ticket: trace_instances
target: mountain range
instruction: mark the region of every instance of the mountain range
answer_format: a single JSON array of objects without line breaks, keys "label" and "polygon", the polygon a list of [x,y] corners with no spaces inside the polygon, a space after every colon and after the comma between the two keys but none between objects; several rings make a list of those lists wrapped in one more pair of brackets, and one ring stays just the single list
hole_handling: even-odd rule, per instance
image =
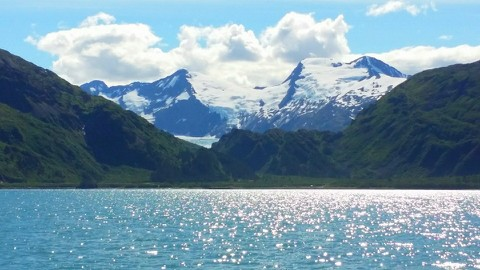
[{"label": "mountain range", "polygon": [[379,60],[372,57],[364,56],[346,64],[331,59],[315,58],[308,58],[299,63],[289,76],[279,85],[264,87],[247,88],[219,78],[182,69],[167,77],[151,83],[134,82],[128,85],[108,87],[104,82],[98,80],[81,85],[82,89],[93,95],[102,96],[117,103],[124,108],[135,112],[159,128],[176,135],[199,136],[220,136],[227,133],[232,129],[243,129],[260,132],[275,128],[291,131],[302,129],[342,131],[363,108],[367,107],[399,84],[405,81],[408,76]]},{"label": "mountain range", "polygon": [[[333,179],[348,187],[378,187],[381,181],[383,187],[479,188],[480,181],[480,62],[452,66],[424,71],[412,76],[365,109],[341,132],[310,130],[285,131],[277,128],[262,132],[234,129],[225,135],[209,149],[185,142],[159,129],[135,113],[122,109],[118,104],[100,97],[90,95],[51,72],[0,49],[0,187],[23,186],[66,187],[123,186],[127,183],[135,185],[169,183],[178,186],[186,182],[202,186],[213,182],[242,183],[246,186],[278,186],[267,179],[287,179],[290,185],[298,185],[294,181],[300,177],[314,177],[316,184],[323,185],[325,179]],[[377,69],[372,69],[366,79],[376,77]],[[408,179],[399,184],[398,179]]]}]

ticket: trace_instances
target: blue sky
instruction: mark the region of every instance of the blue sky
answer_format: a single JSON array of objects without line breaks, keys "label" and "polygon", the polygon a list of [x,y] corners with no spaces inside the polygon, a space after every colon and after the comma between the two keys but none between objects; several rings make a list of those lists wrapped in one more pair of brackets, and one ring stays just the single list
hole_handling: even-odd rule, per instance
[{"label": "blue sky", "polygon": [[451,64],[480,60],[480,2],[464,0],[455,1],[387,0],[372,1],[362,0],[339,1],[305,0],[287,1],[245,0],[231,1],[209,0],[198,1],[184,0],[169,1],[165,0],[62,0],[18,0],[5,2],[0,5],[0,29],[2,36],[0,47],[20,56],[38,65],[51,69],[75,84],[101,78],[111,84],[125,83],[129,81],[151,81],[165,76],[179,68],[186,68],[192,71],[215,74],[227,71],[241,84],[268,84],[283,80],[298,62],[307,57],[329,57],[346,61],[363,54],[372,55],[410,74],[429,68]]}]

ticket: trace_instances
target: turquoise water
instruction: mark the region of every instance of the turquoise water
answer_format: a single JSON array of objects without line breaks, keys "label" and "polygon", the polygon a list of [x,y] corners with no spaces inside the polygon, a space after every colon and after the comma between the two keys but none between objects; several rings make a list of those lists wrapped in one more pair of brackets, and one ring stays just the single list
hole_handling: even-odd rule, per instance
[{"label": "turquoise water", "polygon": [[480,192],[475,191],[309,190],[0,190],[0,269],[176,269],[181,268],[220,269],[333,269],[402,269],[406,268],[441,269],[467,269],[480,268]]}]

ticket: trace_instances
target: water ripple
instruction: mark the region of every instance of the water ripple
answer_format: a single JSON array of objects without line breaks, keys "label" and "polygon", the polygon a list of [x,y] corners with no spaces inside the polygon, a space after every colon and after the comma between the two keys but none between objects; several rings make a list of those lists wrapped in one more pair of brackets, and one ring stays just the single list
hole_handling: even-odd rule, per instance
[{"label": "water ripple", "polygon": [[166,269],[189,268],[222,269],[240,265],[242,269],[339,268],[343,269],[404,268],[428,268],[453,269],[480,268],[480,192],[473,191],[295,190],[104,190],[86,191],[68,190],[1,191],[0,198],[4,211],[0,218],[0,236],[3,241],[0,245],[0,269],[28,269],[117,268]]}]

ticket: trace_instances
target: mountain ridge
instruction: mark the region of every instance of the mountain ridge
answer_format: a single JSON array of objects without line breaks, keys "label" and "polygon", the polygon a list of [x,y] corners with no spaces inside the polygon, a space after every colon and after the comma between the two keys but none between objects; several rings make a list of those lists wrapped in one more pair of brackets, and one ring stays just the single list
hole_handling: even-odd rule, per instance
[{"label": "mountain ridge", "polygon": [[[359,111],[405,80],[408,76],[375,58],[365,56],[348,63],[335,62],[331,59],[308,58],[300,62],[281,84],[274,86],[247,88],[238,86],[226,81],[199,73],[191,73],[184,69],[151,83],[114,86],[105,89],[103,84],[97,82],[98,87],[92,87],[93,83],[86,83],[80,87],[90,94],[103,96],[120,104],[123,108],[131,110],[142,116],[159,128],[177,135],[196,136],[221,136],[233,128],[238,128],[261,132],[273,128],[289,130],[297,130],[302,128],[334,131],[339,131],[346,127]],[[159,96],[169,103],[159,103]]]}]

